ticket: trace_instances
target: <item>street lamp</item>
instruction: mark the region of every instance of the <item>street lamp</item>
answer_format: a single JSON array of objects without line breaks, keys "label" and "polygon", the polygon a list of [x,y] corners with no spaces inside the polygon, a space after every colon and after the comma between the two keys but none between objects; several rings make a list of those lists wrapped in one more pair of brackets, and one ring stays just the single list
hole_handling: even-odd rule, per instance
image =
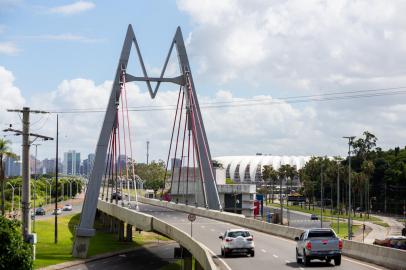
[{"label": "street lamp", "polygon": [[[50,203],[52,203],[52,179],[46,179],[46,183],[49,184],[49,193]],[[47,195],[46,197],[46,205],[47,203]]]},{"label": "street lamp", "polygon": [[71,201],[72,198],[72,184],[73,180],[71,179],[67,179],[67,180],[69,183],[69,197]]},{"label": "street lamp", "polygon": [[32,227],[33,225],[32,231],[35,232],[35,224],[36,216],[35,212],[36,206],[36,189],[37,175],[37,148],[39,144],[31,144],[35,146],[35,152],[34,169],[35,176],[34,181],[34,193],[33,206],[33,210],[34,214],[33,216],[33,220]]},{"label": "street lamp", "polygon": [[349,187],[348,192],[349,193],[348,200],[349,207],[348,222],[348,239],[351,240],[352,238],[351,218],[352,207],[351,206],[351,144],[352,144],[355,137],[356,136],[345,136],[342,138],[348,139],[348,156],[349,160],[348,171]]},{"label": "street lamp", "polygon": [[11,186],[12,190],[12,206],[11,208],[13,212],[13,217],[15,217],[14,202],[14,195],[15,187],[9,182],[6,183]]}]

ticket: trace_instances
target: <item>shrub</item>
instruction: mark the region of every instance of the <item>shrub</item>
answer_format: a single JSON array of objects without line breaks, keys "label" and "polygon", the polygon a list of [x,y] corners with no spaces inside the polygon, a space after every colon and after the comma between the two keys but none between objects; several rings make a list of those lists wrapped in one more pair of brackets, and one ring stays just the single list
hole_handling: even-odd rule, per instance
[{"label": "shrub", "polygon": [[0,216],[0,270],[6,269],[25,270],[33,269],[32,249],[30,244],[24,242],[22,237],[20,228],[22,224],[18,221],[14,220],[9,220],[4,217]]}]

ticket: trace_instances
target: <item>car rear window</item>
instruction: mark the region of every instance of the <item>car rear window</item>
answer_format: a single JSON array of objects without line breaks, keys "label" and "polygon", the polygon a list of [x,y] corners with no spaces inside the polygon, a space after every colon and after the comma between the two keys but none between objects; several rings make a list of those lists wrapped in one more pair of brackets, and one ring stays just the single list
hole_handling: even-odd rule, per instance
[{"label": "car rear window", "polygon": [[324,238],[335,237],[335,235],[333,231],[310,231],[308,234],[308,238],[317,238],[319,237]]},{"label": "car rear window", "polygon": [[236,238],[236,237],[240,236],[245,237],[249,237],[250,235],[251,234],[247,231],[233,231],[228,233],[228,237]]}]

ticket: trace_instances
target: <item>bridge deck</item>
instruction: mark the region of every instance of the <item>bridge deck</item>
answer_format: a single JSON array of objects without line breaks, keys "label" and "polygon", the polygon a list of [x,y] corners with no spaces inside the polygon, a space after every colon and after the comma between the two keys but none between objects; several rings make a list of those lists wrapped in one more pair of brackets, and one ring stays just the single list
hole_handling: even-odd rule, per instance
[{"label": "bridge deck", "polygon": [[[229,228],[238,228],[238,226],[232,224],[201,217],[197,217],[196,221],[193,224],[193,237],[208,247],[213,253],[219,257],[232,269],[241,269],[248,270],[255,266],[255,270],[284,269],[304,269],[304,266],[295,262],[295,243],[294,241],[251,230],[254,235],[256,254],[254,258],[248,257],[242,257],[222,258],[220,254],[220,241],[217,237]],[[139,204],[140,211],[146,213],[162,220],[190,234],[190,223],[187,218],[187,214],[160,207],[144,204]],[[357,269],[387,269],[349,258],[343,257],[342,264],[337,269]],[[311,265],[311,269],[323,269],[327,266],[326,263],[315,260]],[[333,261],[330,265],[333,266]]]}]

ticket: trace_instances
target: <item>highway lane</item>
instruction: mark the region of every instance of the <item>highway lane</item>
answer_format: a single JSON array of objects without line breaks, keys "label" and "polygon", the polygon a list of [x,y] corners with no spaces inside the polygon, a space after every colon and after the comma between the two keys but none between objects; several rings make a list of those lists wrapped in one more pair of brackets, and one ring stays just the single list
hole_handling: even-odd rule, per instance
[{"label": "highway lane", "polygon": [[[243,256],[228,258],[221,258],[220,251],[220,241],[218,237],[221,234],[228,228],[238,228],[238,226],[232,224],[200,217],[199,216],[193,224],[193,237],[208,247],[213,253],[219,257],[232,269],[242,269],[246,270],[255,267],[255,270],[270,269],[305,269],[304,265],[295,263],[295,242],[290,240],[251,230],[254,236],[256,253],[254,258]],[[141,213],[142,211],[156,217],[186,232],[190,233],[190,223],[187,219],[187,213],[177,212],[172,210],[144,204],[139,204]],[[365,270],[369,269],[386,269],[381,267],[344,257],[341,266],[334,266],[333,262],[329,264],[315,260],[308,268],[317,269],[323,269],[330,267],[334,267],[334,269],[350,270],[357,269]]]}]

